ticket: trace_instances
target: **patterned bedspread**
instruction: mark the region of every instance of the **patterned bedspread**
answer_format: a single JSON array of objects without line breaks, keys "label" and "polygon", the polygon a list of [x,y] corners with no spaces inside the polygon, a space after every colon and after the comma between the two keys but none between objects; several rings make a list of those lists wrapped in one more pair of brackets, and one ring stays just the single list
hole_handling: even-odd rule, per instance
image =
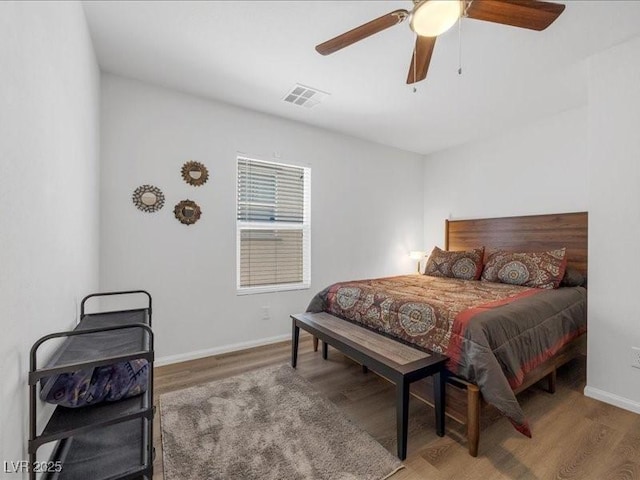
[{"label": "patterned bedspread", "polygon": [[478,385],[486,401],[506,415],[521,433],[531,436],[529,426],[513,392],[521,384],[525,374],[553,355],[570,341],[586,331],[586,290],[581,287],[544,290],[497,283],[414,275],[410,275],[368,280],[343,282],[332,285],[315,296],[307,310],[313,312],[324,311],[347,320],[352,321],[421,348],[445,354],[451,357],[447,367],[452,373]]}]

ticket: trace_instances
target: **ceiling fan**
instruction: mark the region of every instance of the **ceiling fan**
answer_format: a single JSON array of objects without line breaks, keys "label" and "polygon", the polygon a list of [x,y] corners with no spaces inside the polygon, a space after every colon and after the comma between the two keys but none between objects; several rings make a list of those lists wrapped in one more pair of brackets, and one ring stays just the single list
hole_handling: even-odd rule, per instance
[{"label": "ceiling fan", "polygon": [[403,9],[398,9],[340,35],[316,46],[317,53],[328,55],[402,22],[409,18],[411,28],[417,35],[406,84],[413,84],[426,78],[437,36],[447,31],[462,17],[480,20],[539,31],[546,29],[565,10],[565,5],[535,0],[413,0],[414,6],[411,12]]}]

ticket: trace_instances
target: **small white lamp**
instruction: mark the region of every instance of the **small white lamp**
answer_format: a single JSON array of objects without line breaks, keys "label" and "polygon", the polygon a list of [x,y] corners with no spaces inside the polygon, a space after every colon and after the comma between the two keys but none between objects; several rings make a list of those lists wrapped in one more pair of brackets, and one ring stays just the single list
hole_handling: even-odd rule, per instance
[{"label": "small white lamp", "polygon": [[425,256],[425,252],[423,251],[410,251],[409,255],[411,259],[417,260],[417,272],[420,273],[420,263],[421,259]]}]

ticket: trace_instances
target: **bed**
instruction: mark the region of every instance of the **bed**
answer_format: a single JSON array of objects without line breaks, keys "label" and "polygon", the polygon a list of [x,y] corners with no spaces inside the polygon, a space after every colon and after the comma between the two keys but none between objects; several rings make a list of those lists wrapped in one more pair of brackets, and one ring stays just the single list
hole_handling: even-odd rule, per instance
[{"label": "bed", "polygon": [[[516,397],[517,393],[546,377],[551,391],[555,388],[555,369],[582,353],[586,327],[586,289],[578,286],[547,290],[492,282],[435,277],[415,274],[388,278],[336,283],[316,295],[309,306],[309,311],[324,311],[344,320],[354,322],[417,348],[431,350],[448,355],[447,416],[467,427],[469,453],[477,457],[480,434],[480,412],[482,403],[491,405],[510,420],[521,433],[531,436],[529,425]],[[445,221],[445,251],[469,250],[484,245],[486,257],[496,250],[521,251],[544,251],[565,248],[567,267],[586,275],[587,265],[587,212],[576,213],[452,221]],[[414,395],[430,404],[428,385],[416,385]]]}]

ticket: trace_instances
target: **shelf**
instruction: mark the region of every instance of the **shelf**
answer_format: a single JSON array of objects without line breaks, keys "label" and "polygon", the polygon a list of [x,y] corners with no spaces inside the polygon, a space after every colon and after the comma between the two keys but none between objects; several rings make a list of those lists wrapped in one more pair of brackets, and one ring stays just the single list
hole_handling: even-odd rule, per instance
[{"label": "shelf", "polygon": [[102,429],[99,435],[88,433],[65,439],[50,461],[61,461],[63,465],[62,472],[45,476],[46,480],[112,480],[119,479],[140,478],[145,475],[150,477],[151,466],[143,464],[142,457],[147,453],[142,451],[143,439],[143,419],[138,419],[110,426]]},{"label": "shelf", "polygon": [[[148,307],[144,308],[88,314],[81,313],[81,320],[73,331],[51,333],[40,338],[32,346],[29,357],[29,463],[36,466],[38,449],[46,443],[56,445],[49,461],[61,466],[61,471],[44,473],[40,478],[44,480],[153,480],[153,421],[155,410],[153,403],[153,385],[154,337],[151,327],[151,297],[145,290],[90,294],[82,300],[80,312],[84,312],[85,302],[92,297],[126,295],[138,293],[148,295]],[[40,405],[38,395],[46,381],[46,377],[109,365],[135,359],[146,359],[149,363],[147,392],[135,397],[114,402],[105,402],[90,406],[75,408],[56,406],[41,434],[37,436]],[[55,354],[38,369],[38,349],[46,342],[55,343]],[[29,480],[37,480],[36,470],[29,470]]]},{"label": "shelf", "polygon": [[[112,364],[137,358],[144,358],[149,361],[153,361],[153,354],[150,350],[149,343],[149,337],[146,331],[141,328],[129,328],[125,329],[83,334],[66,337],[54,355],[45,366],[29,373],[29,382],[33,384],[44,377],[70,371]],[[134,324],[149,324],[148,310],[144,309],[135,310],[85,315],[74,330],[76,332],[94,328],[101,328]]]},{"label": "shelf", "polygon": [[100,427],[104,427],[118,423],[141,417],[153,418],[153,407],[149,406],[149,391],[144,394],[134,397],[114,402],[107,402],[80,408],[68,408],[57,406],[42,433],[29,443],[29,449],[33,452],[42,445],[49,442],[84,433]]},{"label": "shelf", "polygon": [[149,318],[147,308],[142,309],[124,310],[120,311],[106,312],[89,314],[85,314],[76,329],[89,328],[117,325],[127,323],[142,323],[149,324],[148,318]]}]

